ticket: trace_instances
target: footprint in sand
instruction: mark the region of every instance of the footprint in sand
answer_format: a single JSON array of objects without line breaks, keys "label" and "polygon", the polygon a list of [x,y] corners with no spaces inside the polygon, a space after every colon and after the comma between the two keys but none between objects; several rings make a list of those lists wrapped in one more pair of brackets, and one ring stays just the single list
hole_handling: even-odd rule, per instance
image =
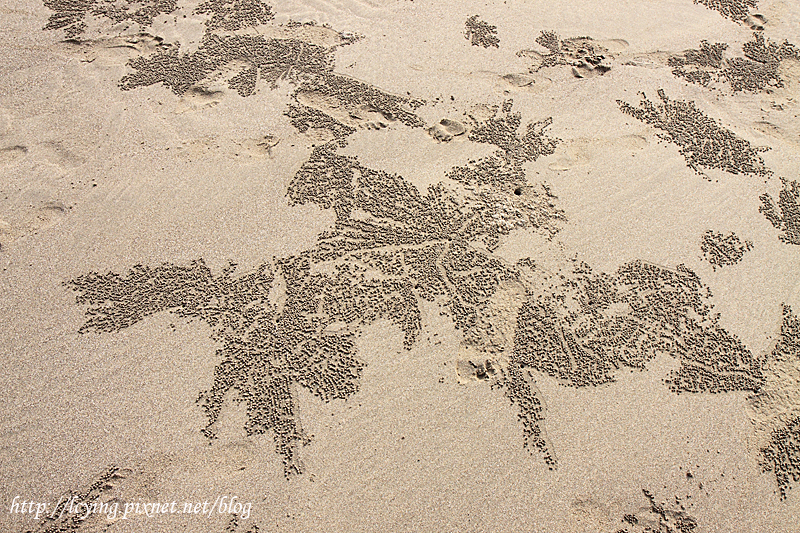
[{"label": "footprint in sand", "polygon": [[273,148],[280,143],[280,138],[275,135],[267,134],[262,137],[251,139],[246,139],[238,143],[244,153],[252,157],[262,158],[266,157],[273,158]]},{"label": "footprint in sand", "polygon": [[85,163],[84,157],[79,154],[66,143],[59,140],[54,140],[50,141],[45,141],[36,146],[33,155],[34,159],[62,168],[75,168]]},{"label": "footprint in sand", "polygon": [[512,90],[523,90],[534,93],[541,93],[548,89],[552,84],[552,80],[539,73],[511,73],[501,76],[501,82],[505,89]]},{"label": "footprint in sand", "polygon": [[11,118],[5,110],[0,109],[0,137],[5,136],[10,133],[11,127]]},{"label": "footprint in sand", "polygon": [[[0,148],[0,167],[14,162],[22,158],[27,154],[28,150],[26,146],[15,144],[8,144],[8,145]],[[11,132],[11,119],[8,113],[4,110],[0,108],[0,138],[8,136]]]},{"label": "footprint in sand", "polygon": [[562,144],[557,148],[554,160],[548,166],[549,170],[560,171],[567,171],[575,167],[586,165],[610,152],[636,152],[647,146],[648,142],[646,138],[640,135],[625,135],[617,138],[599,139],[577,138]]},{"label": "footprint in sand", "polygon": [[166,48],[163,38],[145,33],[140,33],[93,39],[67,39],[60,43],[61,50],[73,56],[77,56],[82,62],[91,63],[99,58],[101,63],[123,64],[134,57],[151,54]]},{"label": "footprint in sand", "polygon": [[15,145],[7,147],[0,148],[0,165],[4,165],[12,163],[24,157],[28,151],[27,147],[19,145]]},{"label": "footprint in sand", "polygon": [[358,105],[345,102],[334,96],[327,96],[312,90],[298,92],[295,99],[302,105],[318,110],[348,126],[360,129],[379,130],[387,127],[395,122],[394,118],[387,116],[380,110],[372,106],[363,104]]},{"label": "footprint in sand", "polygon": [[30,232],[35,232],[52,227],[61,222],[66,216],[68,208],[62,202],[56,201],[50,201],[38,208],[27,218],[26,225]]},{"label": "footprint in sand", "polygon": [[12,240],[10,237],[11,231],[12,229],[10,223],[0,218],[0,251],[2,251],[6,244]]},{"label": "footprint in sand", "polygon": [[218,104],[222,99],[224,95],[224,91],[204,88],[195,86],[186,91],[181,97],[179,104],[176,105],[175,114],[181,114],[190,111],[209,108]]},{"label": "footprint in sand", "polygon": [[463,135],[466,131],[465,126],[459,122],[451,119],[444,118],[437,124],[428,129],[428,133],[436,140],[442,142],[450,142],[455,136]]},{"label": "footprint in sand", "polygon": [[763,15],[756,13],[747,16],[744,21],[746,25],[750,27],[750,29],[756,31],[760,31],[764,30],[767,20]]},{"label": "footprint in sand", "polygon": [[68,209],[63,203],[56,201],[47,202],[37,208],[32,207],[22,214],[18,221],[14,222],[10,222],[6,220],[0,219],[0,246],[4,247],[9,244],[19,239],[57,225],[66,217]]}]

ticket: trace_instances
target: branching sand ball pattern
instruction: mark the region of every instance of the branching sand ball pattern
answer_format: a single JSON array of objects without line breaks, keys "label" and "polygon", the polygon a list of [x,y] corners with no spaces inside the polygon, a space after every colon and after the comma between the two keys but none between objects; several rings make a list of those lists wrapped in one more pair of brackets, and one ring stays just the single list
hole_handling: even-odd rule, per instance
[{"label": "branching sand ball pattern", "polygon": [[267,24],[274,19],[274,14],[270,6],[258,0],[205,0],[197,6],[194,13],[211,15],[210,19],[206,20],[205,24],[209,30],[235,31],[245,28]]},{"label": "branching sand ball pattern", "polygon": [[[555,219],[564,219],[547,194],[517,194],[506,190],[506,204],[477,195],[466,202],[440,183],[423,194],[401,177],[363,167],[356,158],[337,155],[338,141],[317,147],[289,185],[287,194],[291,204],[315,203],[336,213],[335,227],[320,236],[317,246],[298,256],[276,260],[275,271],[287,289],[282,310],[270,305],[268,296],[273,283],[273,270],[268,264],[244,276],[234,277],[232,267],[215,277],[201,260],[189,266],[135,267],[127,276],[90,274],[70,282],[81,304],[88,304],[87,321],[80,331],[118,331],[153,313],[169,310],[181,316],[202,318],[214,328],[214,338],[223,344],[213,387],[199,399],[209,418],[205,433],[213,439],[215,423],[227,393],[235,391],[235,398],[248,406],[248,433],[272,432],[287,475],[302,471],[294,448],[308,441],[298,422],[295,388],[302,385],[325,401],[353,395],[363,366],[355,357],[355,339],[363,327],[379,319],[388,319],[404,332],[406,349],[412,347],[421,329],[419,298],[440,304],[462,333],[466,344],[488,351],[496,348],[496,333],[489,319],[488,301],[502,283],[518,280],[513,266],[470,244],[478,236],[508,233],[509,227],[499,223],[511,208],[519,227],[530,227],[551,213]],[[502,135],[493,136],[488,125],[481,138],[509,148],[507,158],[536,158],[535,151],[501,127]],[[336,324],[342,325],[333,333],[328,328]],[[525,134],[533,143],[535,134]]]},{"label": "branching sand ball pattern", "polygon": [[44,0],[44,6],[55,12],[49,19],[44,29],[49,30],[64,29],[66,39],[78,39],[87,29],[86,19],[91,16],[104,17],[115,23],[126,21],[137,24],[144,28],[150,26],[157,15],[173,13],[177,8],[177,0],[125,0],[121,1],[111,0]]},{"label": "branching sand ball pattern", "polygon": [[719,169],[732,174],[740,174],[766,177],[772,174],[759,154],[769,148],[755,148],[747,141],[736,136],[733,132],[720,126],[717,121],[707,116],[698,109],[692,101],[670,100],[660,88],[657,93],[662,103],[653,103],[642,92],[642,99],[638,107],[634,107],[627,103],[619,100],[617,102],[623,112],[643,122],[651,125],[663,131],[659,136],[662,140],[676,144],[690,168],[699,174],[704,175],[700,168]]},{"label": "branching sand ball pattern", "polygon": [[[790,406],[787,413],[780,418],[781,425],[774,430],[767,445],[761,449],[760,463],[764,472],[774,472],[781,499],[785,499],[790,489],[800,481],[800,414],[800,405]],[[791,307],[784,305],[783,312],[783,321],[778,341],[770,355],[771,361],[796,367],[800,364],[800,320],[792,311]],[[758,395],[756,404],[770,401],[769,395]],[[796,387],[798,382],[791,385]]]},{"label": "branching sand ball pattern", "polygon": [[277,82],[282,79],[297,83],[314,76],[322,76],[333,70],[333,57],[330,49],[293,39],[272,39],[257,35],[220,36],[213,34],[206,34],[197,50],[189,54],[182,54],[177,45],[147,57],[136,57],[128,63],[136,71],[121,78],[120,86],[124,91],[161,83],[179,95],[210,80],[213,74],[219,73],[228,65],[234,63],[246,65],[240,72],[228,80],[228,86],[244,97],[253,95],[258,79],[268,82],[272,88],[277,87]]},{"label": "branching sand ball pattern", "polygon": [[702,40],[700,49],[689,50],[680,55],[673,56],[668,59],[669,66],[673,67],[673,74],[683,78],[692,83],[708,86],[713,82],[727,83],[734,93],[744,91],[756,93],[761,92],[769,93],[776,88],[784,87],[784,81],[780,74],[781,63],[788,59],[800,60],[800,49],[786,41],[780,44],[765,39],[761,33],[754,33],[753,40],[744,44],[742,48],[745,57],[723,58],[728,45],[724,43],[711,44]]},{"label": "branching sand ball pattern", "polygon": [[749,14],[749,10],[757,8],[757,0],[694,0],[694,3],[703,5],[710,9],[715,10],[727,18],[737,22],[744,21]]},{"label": "branching sand ball pattern", "polygon": [[[155,18],[160,15],[172,14],[178,11],[178,0],[44,0],[44,6],[55,12],[49,19],[44,29],[49,30],[63,29],[68,39],[78,39],[87,29],[87,17],[104,17],[114,23],[118,23],[126,21],[137,24],[143,29],[151,26]],[[266,24],[275,18],[271,7],[260,0],[204,0],[194,9],[194,14],[209,15],[205,23],[208,30],[234,31]]]},{"label": "branching sand ball pattern", "polygon": [[[575,37],[562,40],[555,31],[541,31],[535,42],[550,52],[542,56],[539,64],[532,67],[531,72],[537,72],[542,69],[563,65],[593,71],[600,74],[608,72],[610,68],[607,63],[608,50],[595,41],[590,37]],[[525,51],[520,51],[518,56],[525,55]]]},{"label": "branching sand ball pattern", "polygon": [[354,358],[354,339],[350,332],[329,333],[323,330],[340,317],[317,313],[320,300],[338,279],[308,273],[308,263],[298,259],[281,262],[279,266],[281,274],[292,281],[281,313],[267,300],[274,278],[270,265],[263,265],[250,273],[234,278],[235,264],[215,277],[201,259],[183,267],[167,264],[156,267],[135,266],[127,275],[90,273],[68,283],[78,294],[78,303],[90,305],[89,318],[80,331],[116,332],[158,312],[171,311],[182,317],[199,318],[213,329],[212,337],[222,344],[217,354],[223,361],[216,367],[213,388],[201,394],[198,400],[209,419],[203,433],[212,440],[215,436],[214,426],[219,416],[225,396],[233,391],[236,401],[246,404],[248,417],[246,428],[248,434],[272,433],[287,475],[300,472],[302,468],[295,455],[295,444],[309,442],[298,422],[295,386],[303,386],[325,401],[349,396],[356,391],[363,364]]},{"label": "branching sand ball pattern", "polygon": [[772,224],[776,228],[782,231],[780,240],[789,244],[800,245],[800,183],[794,180],[790,181],[782,178],[783,186],[777,202],[766,192],[760,198],[762,205],[759,209]]},{"label": "branching sand ball pattern", "polygon": [[499,49],[499,39],[497,36],[497,27],[489,24],[479,19],[478,15],[473,15],[466,20],[465,25],[465,38],[470,41],[472,46],[481,46],[485,48],[494,47]]},{"label": "branching sand ball pattern", "polygon": [[800,481],[800,416],[794,418],[783,427],[776,430],[773,434],[769,445],[761,450],[762,457],[761,461],[764,471],[771,471],[775,473],[781,499],[786,499],[789,489]]},{"label": "branching sand ball pattern", "polygon": [[[582,263],[540,292],[531,279],[547,277],[530,258],[511,265],[493,254],[502,237],[517,229],[535,230],[551,238],[566,219],[547,185],[529,183],[523,165],[553,153],[559,141],[546,135],[551,118],[524,125],[510,100],[497,107],[492,118],[474,122],[467,132],[469,141],[496,146],[495,154],[449,170],[444,181],[421,191],[401,176],[365,167],[357,158],[337,153],[359,126],[359,114],[379,114],[382,120],[416,128],[426,124],[414,111],[424,102],[393,94],[333,72],[333,49],[293,39],[273,39],[251,34],[222,33],[270,22],[273,10],[256,0],[205,0],[195,12],[210,15],[202,43],[194,53],[182,54],[177,46],[129,62],[134,71],[119,82],[124,90],[161,83],[179,96],[216,78],[231,64],[245,64],[227,83],[243,97],[253,94],[260,79],[275,87],[281,79],[296,85],[286,115],[297,131],[326,130],[332,140],[316,146],[289,184],[286,197],[291,205],[312,203],[335,212],[335,224],[308,251],[267,262],[249,272],[236,274],[235,264],[214,275],[201,259],[188,265],[134,266],[126,275],[89,273],[67,283],[77,294],[77,303],[88,306],[82,332],[117,332],[161,311],[206,321],[220,347],[212,387],[197,398],[208,419],[202,432],[211,440],[226,400],[246,405],[248,435],[272,434],[286,477],[303,472],[297,448],[311,440],[301,427],[297,392],[301,386],[324,401],[351,398],[358,390],[364,364],[357,356],[357,340],[364,328],[385,319],[403,331],[405,348],[412,348],[421,333],[421,300],[438,304],[461,334],[463,344],[488,356],[506,353],[506,365],[497,368],[491,385],[501,388],[518,410],[526,447],[539,453],[552,468],[557,458],[544,432],[545,408],[535,383],[537,373],[556,377],[568,386],[581,387],[611,382],[618,368],[643,368],[660,351],[681,362],[667,383],[676,392],[758,391],[762,381],[759,364],[737,338],[720,327],[708,301],[710,293],[693,272],[681,266],[675,271],[638,262],[629,263],[611,275],[594,273]],[[671,101],[659,90],[662,105],[643,100],[639,109],[620,102],[623,111],[666,132],[663,138],[679,145],[691,168],[718,168],[735,173],[769,175],[756,149],[704,115],[690,102]],[[546,64],[603,58],[589,38],[563,40],[545,32],[537,41],[552,51]],[[493,322],[492,298],[509,285],[521,289],[515,337],[510,347]],[[88,1],[60,11],[48,28],[79,32],[86,13],[94,14],[100,3]],[[141,14],[124,16],[145,25],[173,4],[158,3]],[[494,27],[472,21],[489,33],[467,35],[481,46],[497,46]]]},{"label": "branching sand ball pattern", "polygon": [[578,387],[599,385],[613,381],[615,372],[622,367],[641,369],[660,352],[680,360],[681,365],[666,382],[674,392],[723,392],[737,390],[758,391],[762,380],[759,363],[737,337],[720,327],[709,303],[710,292],[693,272],[680,265],[675,271],[637,261],[623,265],[614,275],[594,273],[588,265],[579,264],[561,280],[562,274],[551,279],[556,285],[543,294],[531,298],[520,308],[512,364],[538,371],[559,379],[566,385]]},{"label": "branching sand ball pattern", "polygon": [[[233,32],[269,23],[275,17],[271,7],[259,0],[204,0],[193,13],[208,16],[205,22],[206,30],[197,49],[190,53],[182,53],[179,44],[162,44],[162,49],[151,55],[135,57],[127,63],[135,71],[121,78],[119,85],[124,91],[161,83],[179,96],[194,88],[201,88],[224,75],[232,65],[240,67],[240,71],[227,79],[228,86],[244,97],[252,95],[259,80],[267,82],[272,89],[277,88],[278,81],[283,80],[297,85],[313,78],[329,76],[333,69],[333,52],[337,46],[354,42],[356,38],[342,38],[339,45],[325,47],[293,38],[283,39]],[[152,25],[154,18],[160,14],[174,13],[177,9],[177,0],[159,0],[111,2],[107,0],[45,0],[45,6],[55,11],[45,29],[64,29],[67,38],[77,38],[86,28],[85,18],[90,15],[105,17],[116,23],[125,20],[137,23],[145,29]],[[326,78],[319,85],[333,85]]]},{"label": "branching sand ball pattern", "polygon": [[720,268],[738,263],[743,258],[744,254],[752,249],[753,245],[752,241],[747,240],[743,242],[733,233],[724,234],[708,230],[703,236],[701,240],[701,249],[705,260],[709,262],[716,272],[717,267]]}]

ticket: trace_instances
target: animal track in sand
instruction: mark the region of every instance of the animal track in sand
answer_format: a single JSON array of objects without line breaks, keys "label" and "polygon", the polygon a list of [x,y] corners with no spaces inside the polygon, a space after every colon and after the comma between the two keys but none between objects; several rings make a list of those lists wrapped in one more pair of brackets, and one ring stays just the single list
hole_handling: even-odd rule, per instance
[{"label": "animal track in sand", "polygon": [[766,120],[757,121],[752,124],[753,129],[763,134],[786,143],[793,145],[797,149],[800,145],[800,124],[790,120],[782,120],[780,125],[767,121]]},{"label": "animal track in sand", "polygon": [[295,39],[325,48],[331,48],[353,43],[360,38],[356,35],[337,31],[327,26],[321,26],[311,23],[292,23],[285,25],[271,25],[259,29],[260,33],[266,37],[277,39]]},{"label": "animal track in sand", "polygon": [[541,31],[535,42],[548,52],[526,49],[517,52],[517,57],[523,57],[533,60],[530,70],[531,74],[542,69],[560,65],[571,66],[573,75],[579,78],[586,78],[604,74],[611,69],[609,61],[612,57],[628,48],[628,42],[621,39],[595,40],[590,37],[581,37],[562,39],[554,31]]},{"label": "animal track in sand", "polygon": [[459,380],[461,384],[477,381],[487,381],[498,373],[498,369],[495,363],[490,359],[471,358],[473,359],[460,359],[456,361],[456,368]]},{"label": "animal track in sand", "polygon": [[205,159],[210,157],[219,158],[238,159],[242,157],[261,158],[273,158],[273,148],[279,144],[280,138],[270,133],[256,138],[248,138],[235,140],[214,138],[202,138],[184,141],[178,146],[174,150],[178,157],[191,161]]},{"label": "animal track in sand", "polygon": [[10,133],[11,127],[11,119],[7,112],[4,109],[0,108],[0,137],[5,136]]}]

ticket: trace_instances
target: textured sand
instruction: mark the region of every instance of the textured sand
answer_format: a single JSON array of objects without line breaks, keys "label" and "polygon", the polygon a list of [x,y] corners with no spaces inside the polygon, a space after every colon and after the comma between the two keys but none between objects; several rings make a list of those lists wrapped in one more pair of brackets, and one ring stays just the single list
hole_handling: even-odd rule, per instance
[{"label": "textured sand", "polygon": [[[663,0],[458,3],[395,0],[209,2],[205,13],[196,2],[89,2],[90,7],[160,6],[156,17],[114,21],[108,14],[86,15],[86,31],[44,27],[62,2],[19,0],[0,11],[0,269],[0,414],[0,527],[5,531],[342,531],[785,532],[800,531],[800,402],[800,213],[790,194],[800,160],[800,51],[800,9],[789,2]],[[227,514],[44,520],[11,511],[14,497],[54,505],[67,494],[101,502],[201,502],[232,495],[253,505],[247,517]],[[779,60],[765,62],[767,85],[736,91],[726,62],[761,37],[783,48]],[[629,111],[663,103],[659,90],[673,103],[693,102],[706,132],[683,145],[681,124],[661,127]],[[670,338],[669,350],[617,338],[633,359],[615,358],[588,341],[591,328],[609,328],[614,316],[633,317],[642,339]],[[322,258],[321,243],[338,253],[353,241],[359,253],[371,250],[362,222],[399,239],[376,247],[405,265],[401,276],[353,252]],[[165,63],[147,63],[164,51],[212,58],[204,75],[164,79]],[[706,86],[672,70],[703,42],[728,44],[719,66],[689,64],[684,71],[710,73]],[[540,297],[548,302],[534,342],[521,342],[520,310]],[[434,250],[429,266],[445,275],[441,286],[412,269],[412,250]],[[225,389],[225,359],[245,345],[239,391]],[[626,264],[674,281],[656,289],[621,278]],[[315,320],[303,342],[330,341],[304,359],[291,337]],[[304,295],[327,295],[343,309],[310,311],[301,306]],[[737,249],[709,262],[708,232]],[[280,268],[316,249],[309,274]],[[329,169],[349,168],[354,179],[317,181]],[[281,380],[259,389],[265,359]],[[462,215],[482,218],[474,231],[450,225]],[[359,308],[348,295],[366,286],[377,287]],[[180,268],[205,261],[177,288]],[[203,392],[220,407],[211,416],[198,400]],[[619,293],[595,302],[588,285]],[[651,311],[662,297],[668,308],[663,322]],[[312,167],[321,152],[340,165]],[[729,159],[693,159],[730,148]],[[556,336],[561,343],[550,351],[537,348]],[[732,5],[742,6],[751,18],[738,20]],[[636,315],[636,301],[657,302]],[[137,264],[156,274],[130,275]],[[296,359],[275,347],[292,345]],[[262,344],[251,333],[270,330]],[[683,329],[663,325],[677,316]]]}]

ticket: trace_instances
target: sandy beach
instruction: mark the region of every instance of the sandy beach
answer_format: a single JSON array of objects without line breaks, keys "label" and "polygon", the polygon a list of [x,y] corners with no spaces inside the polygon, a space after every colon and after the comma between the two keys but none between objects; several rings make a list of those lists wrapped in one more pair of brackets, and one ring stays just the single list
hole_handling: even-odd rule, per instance
[{"label": "sandy beach", "polygon": [[782,0],[587,0],[447,3],[420,0],[13,0],[0,12],[0,271],[0,530],[15,532],[520,532],[611,533],[800,532],[800,95],[800,6]]}]

